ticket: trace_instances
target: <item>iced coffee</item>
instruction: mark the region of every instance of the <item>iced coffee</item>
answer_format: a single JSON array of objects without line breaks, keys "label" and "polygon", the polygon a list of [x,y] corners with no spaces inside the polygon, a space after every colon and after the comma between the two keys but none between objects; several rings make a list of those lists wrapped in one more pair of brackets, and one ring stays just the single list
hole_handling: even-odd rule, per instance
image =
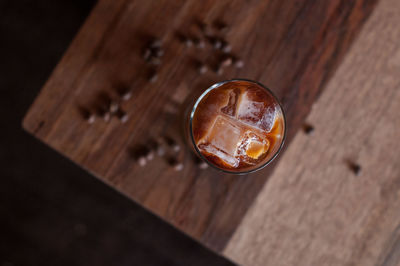
[{"label": "iced coffee", "polygon": [[261,168],[270,162],[280,150],[285,136],[285,119],[282,109],[274,95],[266,88],[259,83],[247,80],[232,80],[215,84],[204,92],[194,105],[189,121],[190,139],[197,153],[212,166],[227,172],[242,173],[254,171]]}]

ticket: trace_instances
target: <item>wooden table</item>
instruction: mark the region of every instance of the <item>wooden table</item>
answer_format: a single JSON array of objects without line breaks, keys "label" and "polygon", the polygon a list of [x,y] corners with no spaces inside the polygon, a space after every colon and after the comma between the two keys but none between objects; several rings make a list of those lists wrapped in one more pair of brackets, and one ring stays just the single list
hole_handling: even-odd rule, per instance
[{"label": "wooden table", "polygon": [[[390,266],[400,265],[400,62],[400,0],[381,0],[337,71],[316,103],[306,120],[316,128],[312,137],[299,132],[284,155],[267,183],[261,191],[224,251],[225,255],[244,265],[370,265]],[[360,175],[355,175],[346,164],[350,161],[358,163],[361,167]]]},{"label": "wooden table", "polygon": [[[269,86],[283,102],[288,122],[288,145],[301,127],[314,102],[325,86],[362,25],[375,6],[375,0],[340,1],[193,1],[144,1],[100,0],[25,117],[23,124],[25,129],[102,180],[209,247],[243,263],[264,265],[266,254],[275,254],[276,249],[296,244],[289,238],[280,245],[267,246],[269,232],[275,232],[275,238],[285,231],[292,238],[289,226],[274,229],[276,219],[285,221],[289,216],[282,210],[292,210],[295,205],[300,217],[307,217],[303,212],[313,216],[309,200],[302,192],[311,192],[330,177],[329,167],[322,168],[321,157],[316,151],[333,150],[328,154],[347,156],[344,152],[337,154],[333,151],[343,145],[326,146],[334,137],[323,145],[317,140],[320,133],[333,134],[328,128],[338,126],[333,122],[350,123],[363,120],[359,117],[354,121],[342,119],[353,114],[352,109],[340,108],[340,121],[335,119],[335,107],[353,103],[345,93],[339,93],[346,82],[337,82],[318,112],[321,116],[320,121],[331,122],[320,131],[318,120],[309,119],[316,125],[315,144],[306,143],[298,147],[298,135],[271,177],[274,165],[249,176],[236,176],[221,174],[210,169],[200,170],[192,160],[189,151],[183,149],[176,155],[184,164],[184,169],[178,172],[168,165],[164,158],[156,158],[144,167],[139,166],[131,152],[135,148],[161,136],[170,136],[182,147],[179,109],[183,108],[187,99],[203,90],[214,82],[235,77],[255,79]],[[244,59],[245,67],[241,69],[229,68],[221,76],[211,71],[201,76],[196,69],[199,61],[213,66],[218,57],[212,47],[201,49],[186,46],[181,40],[181,35],[201,37],[198,27],[199,21],[210,25],[221,21],[229,25],[223,37],[232,45],[232,55]],[[133,97],[122,104],[129,115],[127,123],[120,123],[115,117],[108,122],[97,119],[92,125],[83,119],[80,109],[93,107],[104,94],[118,98],[116,91],[122,88],[133,90]],[[162,40],[165,54],[161,65],[157,67],[158,79],[150,83],[148,74],[154,69],[143,60],[142,51],[153,37]],[[295,188],[297,178],[290,183],[277,184],[272,191],[265,192],[276,182],[288,182],[287,172],[292,164],[294,173],[303,175],[318,167],[323,172],[311,183]],[[323,189],[318,195],[329,208],[331,200]],[[340,141],[347,141],[343,132],[350,134],[356,127],[342,131]],[[329,164],[347,169],[341,156],[336,164]],[[349,80],[353,75],[348,66],[344,73]],[[357,150],[347,155],[358,160]],[[299,241],[308,241],[303,234],[298,234]],[[331,239],[340,227],[332,229]],[[264,221],[271,219],[271,229]],[[335,101],[328,101],[333,96],[340,97]],[[360,105],[369,106],[360,98]],[[374,74],[367,69],[361,73]],[[331,184],[324,184],[328,191]],[[330,211],[342,211],[338,207]],[[341,77],[331,80],[330,85]],[[257,247],[270,248],[263,251]],[[379,6],[391,4],[382,2]],[[361,140],[355,137],[348,140]]]}]

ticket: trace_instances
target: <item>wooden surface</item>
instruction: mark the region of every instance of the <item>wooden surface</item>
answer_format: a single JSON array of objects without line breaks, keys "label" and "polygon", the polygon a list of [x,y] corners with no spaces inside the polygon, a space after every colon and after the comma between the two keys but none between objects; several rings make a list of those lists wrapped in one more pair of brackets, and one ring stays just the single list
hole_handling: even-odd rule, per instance
[{"label": "wooden surface", "polygon": [[[400,62],[400,2],[396,0],[381,0],[339,68],[316,103],[307,119],[316,128],[313,137],[299,132],[279,162],[274,173],[270,178],[224,251],[225,255],[244,265],[364,265],[389,266],[400,265]],[[359,163],[362,170],[358,176],[354,175],[347,166],[347,160]]]},{"label": "wooden surface", "polygon": [[[287,117],[289,142],[298,130],[316,98],[335,69],[356,34],[374,6],[376,0],[332,1],[227,1],[141,1],[101,0],[97,5],[30,109],[23,122],[25,129],[105,182],[211,248],[218,251],[223,249],[272,171],[273,165],[248,177],[220,174],[210,169],[201,171],[194,166],[188,152],[184,150],[178,155],[185,163],[184,171],[176,172],[170,168],[163,159],[156,159],[145,167],[139,167],[133,160],[130,150],[151,138],[166,135],[179,139],[181,131],[181,118],[172,110],[180,105],[188,95],[200,92],[214,82],[234,77],[254,79],[270,87],[283,102]],[[232,44],[234,54],[244,59],[246,67],[240,70],[230,69],[220,76],[210,72],[205,75],[198,75],[193,62],[197,60],[212,60],[212,50],[201,51],[186,48],[177,38],[177,34],[194,34],[196,20],[211,23],[219,19],[230,26],[225,38]],[[128,111],[130,118],[126,124],[121,124],[114,118],[108,124],[99,120],[91,126],[83,120],[79,112],[79,106],[90,106],[99,93],[111,93],[120,86],[133,88],[134,96],[122,107]],[[156,83],[148,83],[147,78],[149,67],[144,63],[141,53],[151,36],[163,39],[165,52]]]}]

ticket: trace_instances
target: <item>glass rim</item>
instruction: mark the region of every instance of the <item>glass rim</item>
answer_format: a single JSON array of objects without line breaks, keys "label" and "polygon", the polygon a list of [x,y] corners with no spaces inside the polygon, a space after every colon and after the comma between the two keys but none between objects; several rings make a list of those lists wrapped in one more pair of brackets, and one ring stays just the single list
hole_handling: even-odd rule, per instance
[{"label": "glass rim", "polygon": [[[215,169],[222,172],[231,174],[242,175],[252,173],[262,169],[271,163],[278,155],[282,149],[286,139],[286,134],[287,130],[286,123],[286,117],[285,112],[282,105],[274,93],[267,87],[259,82],[248,79],[236,78],[234,79],[226,80],[218,82],[213,84],[204,91],[196,100],[190,113],[189,121],[190,139],[195,150],[202,160],[206,162],[210,166]],[[277,150],[268,161],[253,169],[242,171],[233,171],[221,168],[212,163],[201,153],[196,144],[194,138],[193,134],[192,121],[196,110],[198,105],[205,96],[211,91],[227,83],[236,81],[244,81],[256,84],[267,91],[274,99],[279,106],[281,110],[283,118],[284,126],[284,130],[282,140]]]}]

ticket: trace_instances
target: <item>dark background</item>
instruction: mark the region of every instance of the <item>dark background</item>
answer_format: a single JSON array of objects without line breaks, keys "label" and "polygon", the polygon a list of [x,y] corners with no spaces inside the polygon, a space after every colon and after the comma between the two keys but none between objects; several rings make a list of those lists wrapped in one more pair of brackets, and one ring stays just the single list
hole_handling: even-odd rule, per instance
[{"label": "dark background", "polygon": [[1,125],[0,152],[0,266],[23,265],[234,265],[223,258],[213,253],[112,189],[108,187],[81,169],[22,130],[21,123],[24,115],[96,2],[92,0],[68,0],[0,1],[0,105]]}]

